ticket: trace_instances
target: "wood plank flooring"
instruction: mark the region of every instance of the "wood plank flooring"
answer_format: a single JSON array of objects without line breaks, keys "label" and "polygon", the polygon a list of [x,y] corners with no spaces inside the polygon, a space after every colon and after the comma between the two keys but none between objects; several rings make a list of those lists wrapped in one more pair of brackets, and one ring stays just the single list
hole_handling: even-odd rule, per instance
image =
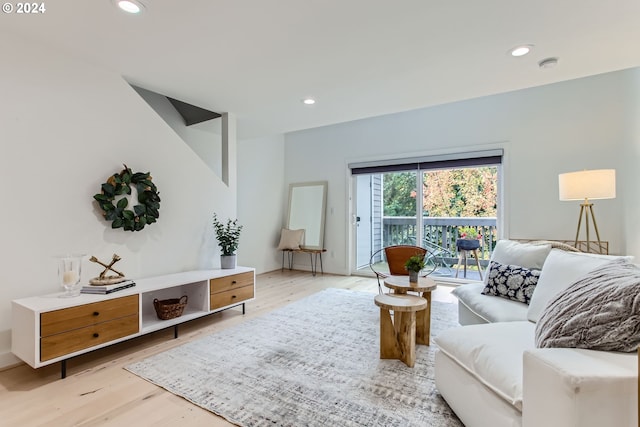
[{"label": "wood plank flooring", "polygon": [[[232,426],[227,421],[124,370],[125,365],[239,323],[245,320],[268,312],[326,288],[332,287],[377,293],[377,281],[373,278],[353,276],[318,275],[314,277],[308,272],[284,270],[258,275],[256,279],[256,299],[247,304],[244,317],[240,308],[235,308],[181,325],[179,339],[173,339],[173,328],[154,333],[71,359],[67,364],[67,378],[61,381],[59,363],[35,370],[25,364],[0,372],[0,425],[17,426],[119,426],[127,425],[150,426]],[[449,294],[451,287],[439,286],[432,296],[434,300],[454,302],[455,298]]]}]

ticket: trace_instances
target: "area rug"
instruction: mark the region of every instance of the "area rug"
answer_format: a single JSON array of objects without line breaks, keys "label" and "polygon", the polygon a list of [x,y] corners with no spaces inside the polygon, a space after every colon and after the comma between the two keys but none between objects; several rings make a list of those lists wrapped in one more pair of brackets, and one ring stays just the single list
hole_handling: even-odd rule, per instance
[{"label": "area rug", "polygon": [[[379,360],[379,308],[374,305],[374,294],[338,289],[327,289],[267,314],[127,366],[127,370],[240,426],[463,426],[436,390],[434,380],[434,346],[417,345],[415,366],[411,369],[398,360]],[[433,302],[431,336],[457,324],[457,312],[454,304]]]}]

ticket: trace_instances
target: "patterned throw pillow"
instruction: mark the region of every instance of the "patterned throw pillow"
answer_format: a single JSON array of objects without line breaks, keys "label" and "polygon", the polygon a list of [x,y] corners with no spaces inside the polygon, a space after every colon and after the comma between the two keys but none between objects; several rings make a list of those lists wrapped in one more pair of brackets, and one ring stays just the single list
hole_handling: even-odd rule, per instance
[{"label": "patterned throw pillow", "polygon": [[485,295],[498,296],[528,304],[529,304],[540,275],[540,270],[534,269],[530,269],[515,265],[511,265],[501,264],[495,261],[491,261],[487,275],[488,280],[486,285],[482,292]]}]

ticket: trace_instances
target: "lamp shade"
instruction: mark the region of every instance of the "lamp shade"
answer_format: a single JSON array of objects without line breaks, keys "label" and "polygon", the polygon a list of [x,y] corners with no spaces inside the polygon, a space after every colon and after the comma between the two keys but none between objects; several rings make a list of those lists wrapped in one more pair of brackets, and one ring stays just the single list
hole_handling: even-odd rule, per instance
[{"label": "lamp shade", "polygon": [[575,172],[564,173],[559,175],[559,199],[565,201],[591,199],[608,199],[616,197],[616,182],[614,169],[602,169],[598,170],[587,170]]}]

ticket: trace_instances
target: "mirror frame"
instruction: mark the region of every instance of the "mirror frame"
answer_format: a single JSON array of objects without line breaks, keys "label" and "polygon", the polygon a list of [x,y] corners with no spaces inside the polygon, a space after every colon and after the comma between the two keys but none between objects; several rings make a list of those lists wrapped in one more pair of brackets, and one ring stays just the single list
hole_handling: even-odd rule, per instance
[{"label": "mirror frame", "polygon": [[[324,235],[326,216],[326,205],[328,181],[316,181],[318,182],[296,183],[289,184],[289,195],[287,219],[287,223],[286,227],[289,229],[305,229],[304,240],[301,249],[324,250]],[[304,191],[304,195],[314,197],[313,204],[321,210],[319,213],[315,210],[309,214],[306,214],[298,208],[307,208],[309,203],[302,205],[305,201],[301,191]],[[312,242],[318,244],[307,244],[308,238],[308,230],[314,234]],[[305,221],[308,219],[313,220],[313,225]],[[321,193],[318,198],[316,194],[319,190]]]}]

